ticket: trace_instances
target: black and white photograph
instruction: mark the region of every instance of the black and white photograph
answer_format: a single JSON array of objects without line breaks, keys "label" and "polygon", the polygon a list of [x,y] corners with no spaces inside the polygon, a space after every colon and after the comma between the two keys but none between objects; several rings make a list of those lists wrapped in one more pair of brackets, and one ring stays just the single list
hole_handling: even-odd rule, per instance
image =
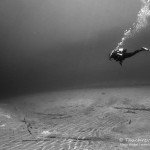
[{"label": "black and white photograph", "polygon": [[0,150],[150,150],[150,0],[0,0]]}]

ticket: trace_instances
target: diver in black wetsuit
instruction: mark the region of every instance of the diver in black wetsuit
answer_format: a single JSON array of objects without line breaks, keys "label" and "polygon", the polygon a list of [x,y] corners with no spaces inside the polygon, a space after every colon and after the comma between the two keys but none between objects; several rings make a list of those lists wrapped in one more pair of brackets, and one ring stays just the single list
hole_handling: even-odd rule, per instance
[{"label": "diver in black wetsuit", "polygon": [[109,60],[113,59],[112,58],[117,61],[119,61],[120,65],[122,66],[123,61],[127,58],[131,57],[138,53],[142,51],[150,51],[148,48],[142,47],[141,49],[137,50],[136,50],[133,52],[127,52],[127,49],[119,48],[118,50],[112,51],[110,55],[109,56]]}]

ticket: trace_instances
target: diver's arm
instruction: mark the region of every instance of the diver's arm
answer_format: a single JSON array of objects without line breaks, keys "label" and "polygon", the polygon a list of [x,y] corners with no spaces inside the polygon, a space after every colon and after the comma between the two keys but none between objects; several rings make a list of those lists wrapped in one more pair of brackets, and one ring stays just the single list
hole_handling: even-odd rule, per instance
[{"label": "diver's arm", "polygon": [[112,54],[109,54],[109,58],[110,62],[112,58],[111,55]]},{"label": "diver's arm", "polygon": [[109,59],[111,62],[111,58],[112,59],[110,55],[109,54]]}]

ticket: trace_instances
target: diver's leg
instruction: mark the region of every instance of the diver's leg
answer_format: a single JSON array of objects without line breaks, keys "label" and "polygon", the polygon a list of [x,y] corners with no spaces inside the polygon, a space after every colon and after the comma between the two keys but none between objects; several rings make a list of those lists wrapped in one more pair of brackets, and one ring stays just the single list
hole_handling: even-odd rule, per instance
[{"label": "diver's leg", "polygon": [[141,49],[140,50],[136,50],[133,52],[126,53],[124,54],[124,58],[126,58],[131,57],[140,52],[144,50]]}]

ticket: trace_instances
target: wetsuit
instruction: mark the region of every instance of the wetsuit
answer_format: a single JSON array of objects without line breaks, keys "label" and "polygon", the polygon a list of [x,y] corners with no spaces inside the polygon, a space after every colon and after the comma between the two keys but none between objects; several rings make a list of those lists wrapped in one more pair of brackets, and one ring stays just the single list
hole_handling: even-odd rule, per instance
[{"label": "wetsuit", "polygon": [[120,65],[122,65],[123,61],[127,58],[131,57],[138,53],[142,51],[149,51],[149,49],[142,47],[141,49],[137,50],[136,50],[133,52],[127,52],[127,49],[123,49],[120,51],[121,50],[114,51],[110,54],[109,58],[111,61],[112,58],[117,61],[119,61]]}]

